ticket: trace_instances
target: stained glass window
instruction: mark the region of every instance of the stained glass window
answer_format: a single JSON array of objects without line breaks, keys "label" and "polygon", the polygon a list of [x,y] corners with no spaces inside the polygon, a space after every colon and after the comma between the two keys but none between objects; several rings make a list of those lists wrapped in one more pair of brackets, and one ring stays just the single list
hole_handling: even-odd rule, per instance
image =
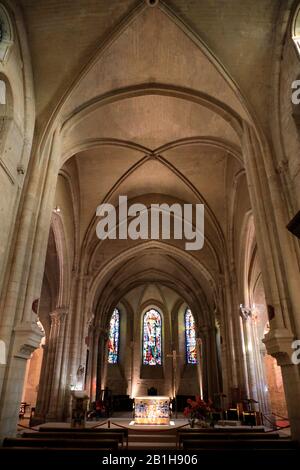
[{"label": "stained glass window", "polygon": [[108,363],[112,364],[116,364],[118,362],[119,346],[120,323],[120,314],[119,309],[115,308],[112,314],[110,321],[109,329],[108,348]]},{"label": "stained glass window", "polygon": [[162,321],[160,313],[156,309],[151,309],[144,314],[143,325],[143,364],[152,366],[153,365],[162,365],[162,352],[161,348],[162,332]]},{"label": "stained glass window", "polygon": [[189,308],[187,308],[185,312],[185,327],[186,349],[186,360],[188,364],[197,364],[196,338],[196,333],[194,316]]}]

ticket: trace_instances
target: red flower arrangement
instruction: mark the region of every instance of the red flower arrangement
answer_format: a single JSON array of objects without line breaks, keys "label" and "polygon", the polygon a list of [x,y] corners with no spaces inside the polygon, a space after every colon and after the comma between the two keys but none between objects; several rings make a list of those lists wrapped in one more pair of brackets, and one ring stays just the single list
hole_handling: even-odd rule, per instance
[{"label": "red flower arrangement", "polygon": [[184,409],[184,416],[190,420],[193,421],[197,420],[202,421],[206,421],[211,415],[209,414],[213,411],[212,406],[212,402],[213,401],[209,400],[206,402],[202,400],[200,396],[196,396],[196,400],[188,399],[187,402],[188,406]]}]

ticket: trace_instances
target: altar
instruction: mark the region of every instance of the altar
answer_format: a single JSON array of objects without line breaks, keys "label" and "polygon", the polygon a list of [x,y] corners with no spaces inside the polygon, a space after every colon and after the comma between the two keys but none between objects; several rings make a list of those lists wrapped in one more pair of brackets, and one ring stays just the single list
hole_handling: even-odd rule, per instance
[{"label": "altar", "polygon": [[169,397],[165,396],[143,396],[141,397],[136,397],[134,400],[134,420],[135,424],[156,425],[170,425],[170,402]]}]

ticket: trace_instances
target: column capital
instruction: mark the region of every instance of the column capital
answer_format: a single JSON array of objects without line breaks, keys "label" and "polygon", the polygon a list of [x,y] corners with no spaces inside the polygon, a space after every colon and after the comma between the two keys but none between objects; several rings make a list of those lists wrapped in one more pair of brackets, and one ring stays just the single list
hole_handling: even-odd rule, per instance
[{"label": "column capital", "polygon": [[25,359],[29,359],[31,355],[35,349],[39,348],[42,339],[44,335],[40,329],[35,322],[22,322],[15,327],[14,331],[15,335],[14,334],[13,356]]},{"label": "column capital", "polygon": [[68,308],[66,307],[59,307],[54,310],[55,311],[50,312],[51,323],[62,323],[68,313]]},{"label": "column capital", "polygon": [[292,344],[294,340],[293,334],[286,328],[280,329],[272,329],[267,333],[262,341],[266,346],[268,354],[272,355],[277,361],[280,366],[293,364],[291,358],[294,351]]}]

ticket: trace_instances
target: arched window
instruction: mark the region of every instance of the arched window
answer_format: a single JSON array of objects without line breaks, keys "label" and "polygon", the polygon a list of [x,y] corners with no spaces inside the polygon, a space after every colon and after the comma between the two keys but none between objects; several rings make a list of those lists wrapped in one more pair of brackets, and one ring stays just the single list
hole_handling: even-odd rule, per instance
[{"label": "arched window", "polygon": [[120,314],[119,309],[115,308],[112,314],[110,321],[109,329],[108,350],[108,363],[112,364],[116,364],[118,363],[119,355],[119,347],[120,325]]},{"label": "arched window", "polygon": [[186,350],[186,360],[187,364],[197,364],[196,338],[196,332],[194,316],[189,308],[187,308],[185,312],[185,318],[184,316],[185,324],[185,328]]},{"label": "arched window", "polygon": [[143,323],[143,364],[152,366],[153,365],[162,365],[162,321],[160,313],[152,308],[144,314]]}]

